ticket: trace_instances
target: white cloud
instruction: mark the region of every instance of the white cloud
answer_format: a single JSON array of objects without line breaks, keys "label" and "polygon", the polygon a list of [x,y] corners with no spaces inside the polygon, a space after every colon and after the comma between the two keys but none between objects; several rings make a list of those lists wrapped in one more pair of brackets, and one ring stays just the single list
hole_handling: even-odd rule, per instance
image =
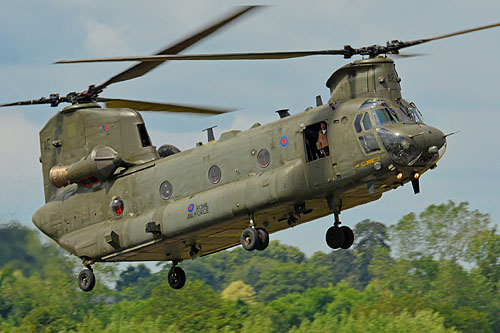
[{"label": "white cloud", "polygon": [[94,55],[99,56],[112,55],[116,56],[123,55],[127,55],[131,54],[130,48],[127,46],[126,39],[124,36],[123,28],[119,27],[112,27],[102,23],[100,23],[92,19],[89,19],[86,24],[87,33],[87,37],[85,41],[85,45],[89,52]]}]

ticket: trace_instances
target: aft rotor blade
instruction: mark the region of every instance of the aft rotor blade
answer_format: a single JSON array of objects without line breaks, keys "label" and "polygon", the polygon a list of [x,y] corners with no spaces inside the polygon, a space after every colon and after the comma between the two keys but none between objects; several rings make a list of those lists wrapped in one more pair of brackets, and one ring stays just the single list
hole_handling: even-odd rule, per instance
[{"label": "aft rotor blade", "polygon": [[174,55],[164,55],[142,56],[120,57],[95,58],[89,59],[63,60],[55,62],[57,64],[78,63],[101,62],[123,62],[130,61],[153,62],[161,62],[169,60],[234,60],[261,60],[286,59],[304,57],[318,55],[343,55],[345,50],[327,50],[305,51],[265,52],[239,53],[202,54]]},{"label": "aft rotor blade", "polygon": [[[156,55],[175,54],[180,52],[213,33],[244,14],[261,6],[247,6],[239,9],[234,13],[201,30],[178,42],[156,53]],[[157,62],[142,62],[118,74],[108,80],[95,88],[99,91],[110,85],[115,83],[132,79],[139,77],[147,73],[163,63],[165,61],[159,61]]]},{"label": "aft rotor blade", "polygon": [[218,108],[201,106],[182,104],[171,104],[161,103],[142,101],[122,99],[106,98],[98,98],[97,101],[105,103],[107,108],[130,108],[139,111],[171,112],[187,113],[198,114],[208,116],[221,114],[234,111],[236,109]]}]

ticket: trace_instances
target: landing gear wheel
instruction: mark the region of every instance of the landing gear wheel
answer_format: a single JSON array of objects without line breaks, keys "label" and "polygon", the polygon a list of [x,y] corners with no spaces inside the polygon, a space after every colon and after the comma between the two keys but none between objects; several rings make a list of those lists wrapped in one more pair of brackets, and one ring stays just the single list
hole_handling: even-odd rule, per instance
[{"label": "landing gear wheel", "polygon": [[343,233],[345,237],[345,239],[341,246],[339,246],[343,249],[348,249],[352,246],[354,239],[354,234],[351,228],[350,228],[346,226],[344,226],[340,227],[340,229]]},{"label": "landing gear wheel", "polygon": [[326,242],[329,247],[333,249],[336,249],[340,248],[343,244],[345,240],[345,236],[341,229],[337,226],[333,226],[328,229],[326,235]]},{"label": "landing gear wheel", "polygon": [[186,276],[184,271],[181,267],[174,266],[169,270],[168,277],[168,281],[170,286],[174,289],[181,289],[184,285],[186,281]]},{"label": "landing gear wheel", "polygon": [[96,280],[95,281],[95,276],[91,270],[89,269],[84,269],[79,273],[78,278],[78,282],[80,289],[84,291],[84,292],[88,292],[92,290],[94,288]]},{"label": "landing gear wheel", "polygon": [[240,240],[243,247],[245,249],[249,251],[253,251],[254,250],[259,246],[260,242],[259,232],[254,228],[253,227],[249,227],[245,229],[244,229],[241,236]]},{"label": "landing gear wheel", "polygon": [[255,229],[257,230],[259,238],[259,241],[255,248],[259,251],[265,250],[268,247],[269,243],[269,235],[267,231],[263,228],[259,228]]}]

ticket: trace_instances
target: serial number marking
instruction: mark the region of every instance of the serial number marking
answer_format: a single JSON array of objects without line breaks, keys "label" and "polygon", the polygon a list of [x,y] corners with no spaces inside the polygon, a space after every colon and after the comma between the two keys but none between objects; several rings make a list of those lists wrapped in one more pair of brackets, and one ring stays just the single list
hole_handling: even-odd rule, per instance
[{"label": "serial number marking", "polygon": [[187,217],[187,219],[191,219],[209,213],[209,208],[208,203],[202,203],[204,204],[199,204],[194,207],[194,209],[192,209],[192,212],[188,212]]},{"label": "serial number marking", "polygon": [[360,167],[361,166],[366,166],[374,163],[378,161],[380,161],[380,157],[378,156],[379,157],[375,157],[369,160],[365,161],[362,162],[357,164],[355,167],[356,168]]}]

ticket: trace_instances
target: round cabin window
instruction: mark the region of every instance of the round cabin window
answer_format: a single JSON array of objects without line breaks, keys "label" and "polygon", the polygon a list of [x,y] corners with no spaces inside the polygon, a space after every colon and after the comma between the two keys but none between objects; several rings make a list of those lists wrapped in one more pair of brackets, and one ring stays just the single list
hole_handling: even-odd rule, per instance
[{"label": "round cabin window", "polygon": [[268,150],[266,149],[261,149],[258,154],[257,157],[258,162],[261,167],[263,168],[267,167],[270,163],[270,154]]},{"label": "round cabin window", "polygon": [[117,216],[121,216],[123,213],[124,208],[124,204],[123,200],[119,197],[114,197],[110,205],[111,208],[114,215]]},{"label": "round cabin window", "polygon": [[160,196],[165,200],[169,199],[172,196],[173,190],[172,184],[168,181],[165,181],[161,183],[160,188]]},{"label": "round cabin window", "polygon": [[214,165],[210,167],[208,176],[211,183],[216,184],[220,182],[221,178],[221,169],[216,165]]}]

